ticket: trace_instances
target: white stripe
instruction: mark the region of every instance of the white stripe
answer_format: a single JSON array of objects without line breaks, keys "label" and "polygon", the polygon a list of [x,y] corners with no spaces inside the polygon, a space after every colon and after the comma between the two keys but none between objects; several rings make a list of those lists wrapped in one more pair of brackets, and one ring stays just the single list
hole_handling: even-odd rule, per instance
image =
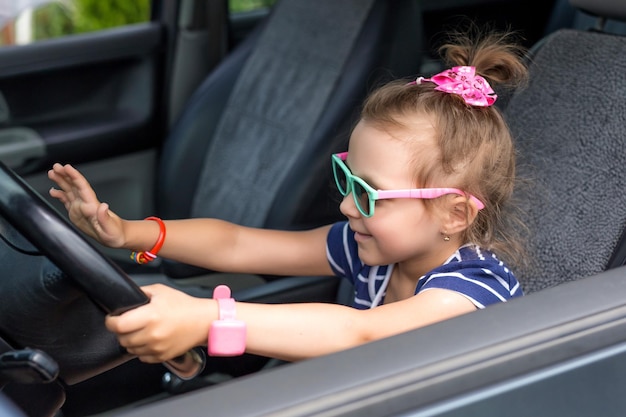
[{"label": "white stripe", "polygon": [[510,294],[513,295],[516,293],[520,285],[520,284],[518,281],[515,286],[514,286],[512,290],[511,288]]},{"label": "white stripe", "polygon": [[374,305],[373,301],[375,300],[377,294],[376,293],[376,280],[379,267],[377,266],[372,266],[370,269],[368,283],[368,292],[370,300],[372,300],[372,305]]},{"label": "white stripe", "polygon": [[374,266],[370,267],[369,272],[369,276],[365,277],[360,271],[356,278],[361,282],[366,283],[369,285],[374,285],[369,282],[380,281],[386,279],[390,272],[391,267],[392,266],[388,265],[387,273],[384,275],[378,275],[378,273],[380,266]]},{"label": "white stripe", "polygon": [[367,283],[369,282],[369,280],[366,276],[365,278],[360,272],[357,276],[357,278],[360,282]]},{"label": "white stripe", "polygon": [[510,292],[510,288],[509,283],[500,276],[487,269],[482,269],[483,272],[495,278],[506,290]]},{"label": "white stripe", "polygon": [[449,272],[451,273],[445,273],[435,274],[431,275],[429,279],[425,282],[424,286],[425,285],[434,278],[445,276],[453,276],[461,279],[475,284],[482,287],[487,290],[491,293],[495,295],[496,297],[502,301],[506,301],[507,300],[490,287],[487,285],[479,281],[471,279],[459,273]]},{"label": "white stripe", "polygon": [[349,264],[351,269],[353,266],[351,255],[349,250],[348,237],[348,223],[346,223],[344,227],[343,234],[343,245],[345,254],[348,261],[348,266]]},{"label": "white stripe", "polygon": [[[390,264],[387,268],[386,273],[382,278],[384,279],[378,291],[376,292],[375,297],[371,297],[370,293],[370,297],[372,300],[372,304],[371,308],[378,306],[381,302],[386,292],[386,291],[391,275],[393,267]],[[376,275],[375,279],[380,279],[378,275]],[[378,266],[376,272],[378,274]]]},{"label": "white stripe", "polygon": [[[518,289],[520,285],[517,281],[514,287],[512,288],[511,289],[509,283],[500,276],[487,269],[483,269],[484,272],[496,278],[501,284],[509,293],[512,297]],[[505,271],[507,271],[508,273],[508,271],[505,267]]]},{"label": "white stripe", "polygon": [[461,258],[460,251],[458,250],[452,254],[444,263],[443,265],[445,265],[449,263],[453,260],[461,261]]},{"label": "white stripe", "polygon": [[341,274],[346,275],[344,270],[338,265],[332,257],[329,250],[328,245],[326,247],[327,260],[328,258],[329,263],[341,273]]},{"label": "white stripe", "polygon": [[475,246],[475,251],[480,260],[485,260],[484,256],[483,256],[482,252],[478,246]]},{"label": "white stripe", "polygon": [[358,304],[372,308],[372,303],[368,300],[366,300],[355,297],[354,300],[355,304]]}]

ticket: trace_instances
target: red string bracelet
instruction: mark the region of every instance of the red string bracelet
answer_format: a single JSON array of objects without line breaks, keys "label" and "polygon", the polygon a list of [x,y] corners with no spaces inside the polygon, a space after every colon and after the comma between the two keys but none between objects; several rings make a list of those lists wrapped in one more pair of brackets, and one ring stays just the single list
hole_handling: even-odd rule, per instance
[{"label": "red string bracelet", "polygon": [[149,220],[156,221],[159,225],[159,229],[160,229],[158,238],[153,248],[148,251],[132,252],[130,256],[136,263],[141,264],[145,264],[150,262],[157,258],[157,254],[162,247],[165,239],[166,233],[166,228],[164,223],[161,219],[157,217],[152,216],[144,219],[145,220]]}]

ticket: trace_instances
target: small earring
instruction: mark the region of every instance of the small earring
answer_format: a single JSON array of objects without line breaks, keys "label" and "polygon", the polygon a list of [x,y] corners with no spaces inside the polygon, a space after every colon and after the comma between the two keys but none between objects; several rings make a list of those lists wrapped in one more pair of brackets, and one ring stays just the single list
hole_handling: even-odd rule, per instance
[{"label": "small earring", "polygon": [[446,235],[444,235],[443,238],[443,240],[447,242],[448,241],[450,241],[450,236]]}]

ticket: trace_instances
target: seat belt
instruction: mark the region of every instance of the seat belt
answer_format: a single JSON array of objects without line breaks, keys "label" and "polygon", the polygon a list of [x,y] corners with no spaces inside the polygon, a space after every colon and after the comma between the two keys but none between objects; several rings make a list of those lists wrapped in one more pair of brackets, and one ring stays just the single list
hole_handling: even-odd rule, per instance
[{"label": "seat belt", "polygon": [[179,115],[189,97],[217,64],[226,54],[228,42],[228,32],[227,27],[228,17],[227,0],[181,0],[180,11],[177,27],[177,34],[170,92],[169,124],[170,128]]}]

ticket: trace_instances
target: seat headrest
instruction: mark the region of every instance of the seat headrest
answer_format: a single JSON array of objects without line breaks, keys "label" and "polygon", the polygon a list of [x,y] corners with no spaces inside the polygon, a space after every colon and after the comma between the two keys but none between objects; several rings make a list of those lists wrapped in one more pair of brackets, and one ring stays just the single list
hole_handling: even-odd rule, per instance
[{"label": "seat headrest", "polygon": [[593,15],[622,21],[626,21],[626,3],[622,0],[570,0],[570,4],[574,7],[582,10]]}]

